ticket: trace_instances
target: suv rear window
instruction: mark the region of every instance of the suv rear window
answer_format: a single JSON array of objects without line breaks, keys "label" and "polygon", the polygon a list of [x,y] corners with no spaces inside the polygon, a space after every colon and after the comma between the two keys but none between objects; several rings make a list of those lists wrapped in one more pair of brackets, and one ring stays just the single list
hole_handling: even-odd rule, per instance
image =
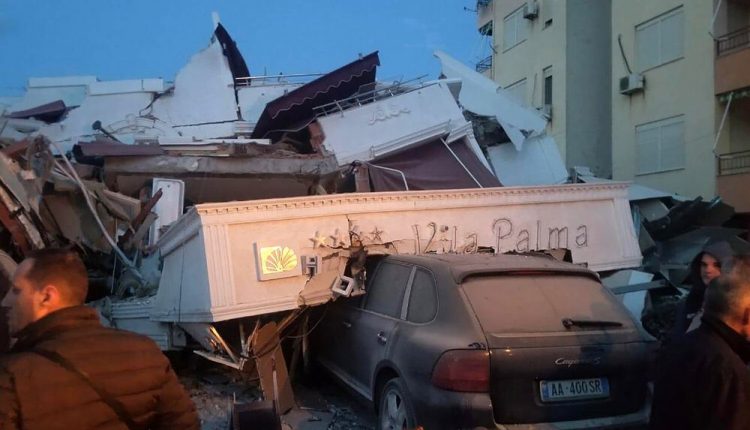
[{"label": "suv rear window", "polygon": [[601,284],[590,278],[584,276],[551,274],[509,275],[470,277],[465,280],[462,286],[485,331],[497,333],[538,333],[567,331],[562,323],[562,319],[608,321],[621,323],[623,328],[633,328],[632,321],[613,296],[607,292]]}]

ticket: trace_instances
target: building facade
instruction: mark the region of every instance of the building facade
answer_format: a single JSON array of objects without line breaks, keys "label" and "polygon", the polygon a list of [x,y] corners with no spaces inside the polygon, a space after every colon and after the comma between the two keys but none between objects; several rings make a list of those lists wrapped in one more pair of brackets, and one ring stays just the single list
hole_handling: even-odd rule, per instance
[{"label": "building facade", "polygon": [[664,0],[657,2],[645,0],[614,0],[612,10],[613,93],[613,167],[615,179],[631,180],[691,197],[702,196],[707,199],[717,195],[740,212],[750,212],[750,196],[742,186],[750,183],[750,26],[750,1],[746,0]]},{"label": "building facade", "polygon": [[717,120],[717,191],[724,201],[734,206],[737,212],[750,213],[750,193],[747,189],[750,184],[750,0],[725,0],[722,4],[718,4],[714,26],[715,45],[714,82],[714,91],[721,115]]},{"label": "building facade", "polygon": [[[718,195],[739,212],[750,213],[750,194],[743,189],[750,183],[750,0],[557,0],[528,1],[514,0],[479,0],[478,7],[480,33],[491,33],[493,51],[491,59],[483,61],[479,69],[503,86],[517,91],[519,99],[535,106],[544,106],[545,70],[551,70],[552,79],[550,132],[557,141],[568,165],[590,165],[599,176],[607,177],[607,165],[613,179],[634,181],[641,184],[690,197],[703,196],[706,200]],[[536,9],[539,17],[518,21],[515,14]]]},{"label": "building facade", "polygon": [[713,4],[704,0],[614,0],[612,7],[612,75],[616,82],[612,86],[613,178],[624,180],[633,180],[641,184],[691,197],[702,196],[708,199],[716,194],[716,166],[713,153],[716,119],[718,108],[713,89],[713,65],[714,41],[711,35]]},{"label": "building facade", "polygon": [[555,139],[567,167],[586,165],[601,177],[611,176],[611,111],[610,88],[611,83],[610,46],[611,0],[570,0],[566,2],[551,0],[480,0],[477,4],[479,32],[487,37],[491,48],[489,56],[477,64],[477,69],[511,92],[518,101],[541,110],[550,117],[547,133]]}]

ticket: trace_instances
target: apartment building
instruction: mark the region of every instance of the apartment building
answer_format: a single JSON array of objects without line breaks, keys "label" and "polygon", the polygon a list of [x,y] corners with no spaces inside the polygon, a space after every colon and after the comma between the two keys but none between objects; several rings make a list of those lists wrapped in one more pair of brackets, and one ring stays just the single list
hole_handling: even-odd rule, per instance
[{"label": "apartment building", "polygon": [[612,172],[611,138],[612,134],[611,98],[612,72],[610,51],[611,19],[611,0],[478,0],[477,5],[479,32],[487,37],[490,47],[489,56],[477,63],[477,69],[510,91],[521,102],[544,111],[550,118],[547,133],[555,138],[567,167],[586,165],[601,177],[609,177]]},{"label": "apartment building", "polygon": [[714,90],[721,114],[721,119],[717,114],[717,139],[716,152],[718,156],[717,171],[717,192],[724,201],[734,206],[738,212],[750,214],[750,193],[747,189],[750,185],[750,0],[726,0],[717,7],[714,29],[715,41],[714,80]]},{"label": "apartment building", "polygon": [[750,180],[750,0],[717,0],[710,2],[703,0],[613,0],[612,12],[613,92],[613,175],[615,179],[630,180],[690,197],[701,196],[708,198],[718,195],[739,212],[750,212],[750,194],[745,190]]},{"label": "apartment building", "polygon": [[713,150],[716,116],[720,113],[713,89],[714,43],[711,24],[714,10],[712,3],[704,0],[612,0],[612,75],[616,83],[612,87],[613,179],[632,180],[642,184],[692,197],[700,195],[709,198],[716,194],[716,167]]}]

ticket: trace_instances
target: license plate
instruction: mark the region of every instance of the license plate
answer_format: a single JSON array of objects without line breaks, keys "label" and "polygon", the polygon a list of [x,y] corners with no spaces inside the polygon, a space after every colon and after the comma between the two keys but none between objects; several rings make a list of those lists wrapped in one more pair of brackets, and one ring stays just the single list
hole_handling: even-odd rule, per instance
[{"label": "license plate", "polygon": [[544,402],[549,402],[586,399],[605,398],[609,396],[609,386],[607,378],[590,378],[588,379],[556,380],[544,380],[540,381],[540,388],[541,400]]}]

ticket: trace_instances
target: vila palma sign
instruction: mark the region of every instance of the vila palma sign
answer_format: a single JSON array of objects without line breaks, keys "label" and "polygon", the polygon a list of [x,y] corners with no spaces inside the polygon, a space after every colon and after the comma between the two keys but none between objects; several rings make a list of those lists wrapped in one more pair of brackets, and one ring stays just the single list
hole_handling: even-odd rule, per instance
[{"label": "vila palma sign", "polygon": [[424,230],[418,223],[412,226],[416,254],[435,252],[440,253],[476,253],[480,246],[493,246],[494,253],[511,251],[527,252],[532,250],[586,248],[589,243],[589,227],[585,224],[579,224],[574,229],[564,225],[552,225],[544,224],[542,220],[537,220],[532,223],[532,227],[528,227],[528,223],[515,223],[509,218],[499,218],[492,221],[492,230],[494,240],[492,244],[482,243],[479,232],[473,231],[454,225],[439,225],[434,222],[429,222]]},{"label": "vila palma sign", "polygon": [[506,218],[496,219],[493,225],[493,230],[497,239],[496,251],[509,248],[515,245],[515,251],[526,252],[531,250],[554,249],[564,248],[569,249],[573,246],[577,248],[584,248],[588,246],[588,227],[585,223],[578,225],[574,231],[575,238],[571,238],[570,229],[566,226],[559,226],[543,225],[541,220],[536,220],[533,229],[516,227],[516,232],[512,221]]},{"label": "vila palma sign", "polygon": [[[352,250],[364,247],[369,254],[460,253],[526,251],[560,248],[570,249],[572,261],[596,271],[606,271],[637,267],[642,260],[627,198],[627,184],[575,184],[545,187],[507,187],[483,189],[415,191],[380,193],[360,193],[196,205],[159,239],[159,245],[164,261],[161,282],[151,313],[153,320],[207,322],[264,314],[297,308],[300,304],[300,294],[310,282],[314,294],[303,299],[309,304],[327,300],[327,283],[344,268]],[[402,121],[403,114],[387,121]]]},{"label": "vila palma sign", "polygon": [[[481,243],[478,232],[454,225],[448,225],[430,222],[426,225],[412,224],[411,238],[390,235],[378,225],[368,232],[362,232],[358,225],[353,225],[349,232],[352,245],[374,245],[413,240],[415,254],[432,253],[477,253],[480,246],[493,246],[494,253],[510,251],[527,252],[532,250],[586,248],[589,244],[589,227],[585,224],[580,224],[573,228],[563,225],[546,224],[541,220],[534,221],[531,228],[527,224],[515,223],[509,218],[499,218],[492,221],[493,244]],[[332,235],[322,235],[318,230],[310,239],[313,243],[313,247],[343,248],[348,246],[337,229]],[[402,246],[398,252],[408,252]]]}]

